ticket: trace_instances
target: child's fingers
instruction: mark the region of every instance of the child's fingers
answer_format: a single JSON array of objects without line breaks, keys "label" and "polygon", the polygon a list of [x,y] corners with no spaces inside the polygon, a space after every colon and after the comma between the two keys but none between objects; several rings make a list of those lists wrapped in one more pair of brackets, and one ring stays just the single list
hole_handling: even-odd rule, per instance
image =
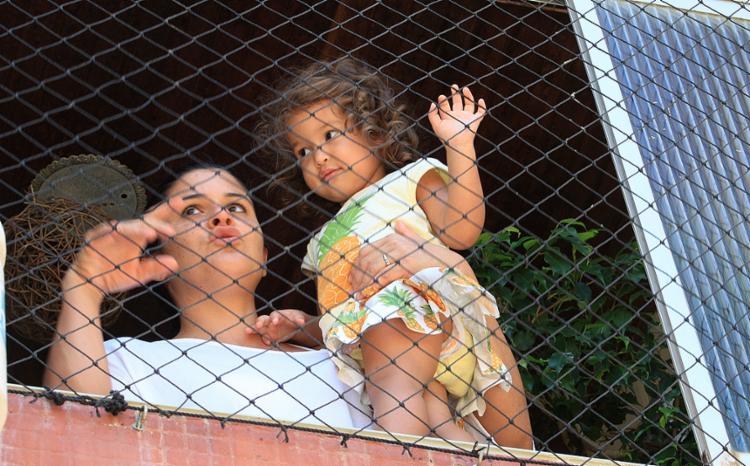
[{"label": "child's fingers", "polygon": [[441,120],[440,116],[438,114],[438,108],[434,102],[433,102],[430,107],[430,108],[428,112],[428,119],[433,128],[437,127],[438,126]]},{"label": "child's fingers", "polygon": [[268,316],[259,316],[256,321],[254,325],[255,332],[259,334],[262,334],[268,320]]},{"label": "child's fingers", "polygon": [[470,127],[472,131],[477,132],[479,126],[486,114],[486,104],[484,99],[479,99],[478,104],[478,108],[476,113],[476,117],[471,124]]},{"label": "child's fingers", "polygon": [[453,104],[453,111],[458,111],[464,109],[463,100],[459,87],[456,83],[451,86],[451,92]]},{"label": "child's fingers", "polygon": [[471,113],[474,113],[476,109],[474,97],[471,91],[468,86],[467,86],[462,89],[464,100],[464,110],[465,110]]},{"label": "child's fingers", "polygon": [[439,111],[438,114],[441,119],[445,119],[447,115],[451,110],[450,105],[449,98],[441,94],[438,98],[438,107]]}]

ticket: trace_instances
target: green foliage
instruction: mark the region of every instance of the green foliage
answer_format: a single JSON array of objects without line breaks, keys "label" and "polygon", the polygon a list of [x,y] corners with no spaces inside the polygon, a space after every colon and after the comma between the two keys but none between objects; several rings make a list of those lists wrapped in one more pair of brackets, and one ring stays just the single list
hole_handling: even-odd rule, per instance
[{"label": "green foliage", "polygon": [[500,322],[517,356],[528,398],[532,404],[531,414],[535,437],[547,448],[559,451],[668,465],[700,464],[698,452],[666,346],[665,340],[636,244],[625,247],[614,257],[603,256],[595,249],[593,241],[599,232],[573,220],[563,220],[545,240],[524,234],[510,226],[495,235],[484,233],[469,260],[479,280],[494,294],[505,311]]}]

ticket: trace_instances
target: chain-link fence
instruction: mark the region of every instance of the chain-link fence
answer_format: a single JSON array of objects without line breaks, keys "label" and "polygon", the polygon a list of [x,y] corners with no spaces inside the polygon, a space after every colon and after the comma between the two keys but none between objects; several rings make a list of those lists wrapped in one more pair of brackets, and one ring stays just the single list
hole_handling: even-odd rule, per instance
[{"label": "chain-link fence", "polygon": [[[192,408],[226,422],[255,416],[297,427],[341,429],[345,437],[369,428],[444,439],[524,447],[561,453],[658,464],[702,464],[748,451],[748,246],[747,41],[750,11],[744,2],[502,1],[420,2],[87,2],[0,3],[0,153],[0,217],[8,233],[7,310],[9,380],[24,387],[41,387],[50,398],[82,401],[117,410],[125,398],[157,409]],[[87,396],[111,392],[103,402]]]}]

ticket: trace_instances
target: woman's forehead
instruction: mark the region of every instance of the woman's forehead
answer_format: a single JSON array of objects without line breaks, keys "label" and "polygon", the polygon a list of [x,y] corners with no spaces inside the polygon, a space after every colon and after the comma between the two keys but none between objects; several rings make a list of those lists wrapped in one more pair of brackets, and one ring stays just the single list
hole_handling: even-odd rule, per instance
[{"label": "woman's forehead", "polygon": [[169,196],[184,192],[189,192],[206,193],[214,191],[228,191],[246,194],[248,189],[235,177],[227,171],[217,168],[199,168],[187,172],[180,176],[172,185],[165,194]]}]

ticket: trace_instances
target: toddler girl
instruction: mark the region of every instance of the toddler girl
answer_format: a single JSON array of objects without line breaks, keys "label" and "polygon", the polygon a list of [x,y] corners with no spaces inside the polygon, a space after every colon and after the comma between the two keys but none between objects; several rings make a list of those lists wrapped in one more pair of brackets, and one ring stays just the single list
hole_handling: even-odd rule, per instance
[{"label": "toddler girl", "polygon": [[[274,103],[261,128],[287,175],[301,177],[308,189],[320,197],[341,204],[340,210],[311,240],[301,267],[316,276],[322,340],[333,353],[342,381],[361,390],[363,381],[378,424],[387,431],[427,436],[431,432],[448,439],[473,440],[460,426],[460,418],[484,410],[483,394],[492,389],[510,389],[510,375],[490,344],[490,333],[485,324],[486,316],[499,317],[495,300],[474,281],[449,269],[431,268],[420,271],[410,278],[371,286],[363,290],[351,290],[349,274],[362,246],[391,234],[395,220],[404,222],[425,241],[463,250],[473,245],[483,228],[485,209],[474,146],[474,137],[487,108],[483,99],[476,101],[468,88],[451,87],[451,96],[440,96],[428,111],[429,123],[446,148],[447,166],[434,159],[416,157],[416,135],[394,103],[393,92],[378,75],[348,59],[309,67],[279,93],[281,101]],[[394,259],[382,250],[383,265],[392,267]]]}]

